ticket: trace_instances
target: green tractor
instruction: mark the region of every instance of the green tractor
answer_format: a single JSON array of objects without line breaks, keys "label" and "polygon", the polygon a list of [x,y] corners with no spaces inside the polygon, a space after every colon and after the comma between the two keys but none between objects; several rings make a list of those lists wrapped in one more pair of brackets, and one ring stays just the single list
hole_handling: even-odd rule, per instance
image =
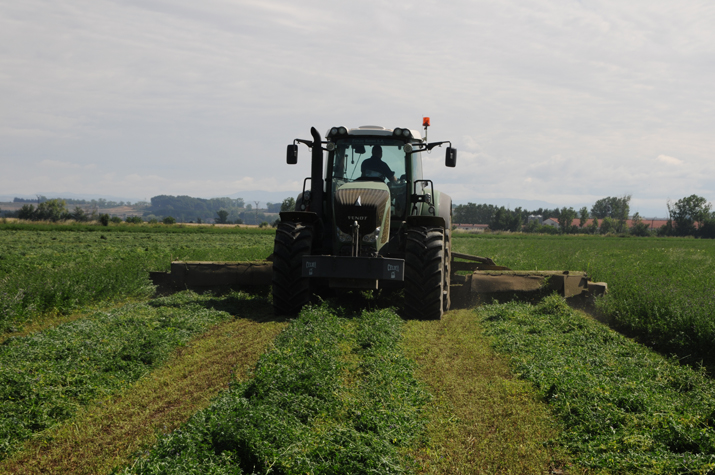
[{"label": "green tractor", "polygon": [[[281,315],[296,314],[310,300],[313,293],[322,289],[404,289],[406,318],[439,319],[450,306],[450,284],[451,262],[450,234],[452,207],[451,197],[435,189],[432,181],[423,177],[422,153],[447,143],[445,162],[446,167],[456,167],[457,150],[448,141],[428,143],[418,131],[402,128],[388,129],[378,126],[365,126],[349,129],[341,126],[330,128],[323,141],[315,128],[311,129],[312,140],[297,139],[287,147],[287,164],[297,164],[299,142],[312,149],[311,177],[304,179],[303,191],[297,198],[295,211],[281,212],[274,245],[272,284],[274,312]],[[429,118],[423,121],[426,135]],[[323,166],[326,151],[327,167]]]}]

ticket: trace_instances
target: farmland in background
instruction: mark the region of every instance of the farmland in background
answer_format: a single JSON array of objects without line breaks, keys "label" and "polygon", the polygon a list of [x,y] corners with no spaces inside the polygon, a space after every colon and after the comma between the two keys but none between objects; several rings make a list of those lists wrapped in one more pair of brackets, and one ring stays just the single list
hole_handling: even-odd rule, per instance
[{"label": "farmland in background", "polygon": [[85,305],[134,297],[146,297],[154,293],[147,272],[168,270],[171,260],[253,260],[266,258],[272,251],[273,232],[269,230],[212,227],[196,228],[133,226],[102,227],[98,226],[26,225],[0,225],[0,332],[16,331],[24,323],[43,313],[69,313]]},{"label": "farmland in background", "polygon": [[715,297],[715,241],[698,239],[648,238],[608,238],[592,236],[455,235],[453,247],[455,251],[491,257],[496,263],[518,270],[540,269],[587,271],[594,281],[608,282],[609,294],[601,303],[601,311],[608,316],[613,327],[619,329],[666,354],[674,353],[689,363],[704,362],[709,365],[715,363]]}]

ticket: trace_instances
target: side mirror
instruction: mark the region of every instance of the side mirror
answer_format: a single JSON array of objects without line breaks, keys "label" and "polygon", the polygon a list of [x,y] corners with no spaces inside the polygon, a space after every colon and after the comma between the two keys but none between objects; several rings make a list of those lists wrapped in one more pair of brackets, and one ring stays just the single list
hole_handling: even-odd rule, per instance
[{"label": "side mirror", "polygon": [[298,156],[298,145],[296,144],[291,144],[287,146],[287,150],[286,159],[287,164],[292,165],[297,164]]},{"label": "side mirror", "polygon": [[447,147],[446,151],[445,160],[445,165],[448,167],[452,167],[452,168],[456,166],[457,158],[457,148]]}]

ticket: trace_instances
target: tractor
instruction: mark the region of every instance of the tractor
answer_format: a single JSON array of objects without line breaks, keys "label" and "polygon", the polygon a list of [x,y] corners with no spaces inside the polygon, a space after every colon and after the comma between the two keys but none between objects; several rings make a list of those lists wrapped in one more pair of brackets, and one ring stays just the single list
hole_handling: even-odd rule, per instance
[{"label": "tractor", "polygon": [[452,203],[450,196],[435,189],[432,180],[423,177],[422,154],[446,143],[445,166],[456,167],[457,151],[449,141],[426,142],[429,118],[424,118],[425,139],[419,131],[406,128],[389,129],[379,126],[331,127],[323,139],[315,128],[311,129],[312,140],[296,139],[287,148],[287,164],[297,164],[300,143],[311,149],[311,175],[303,181],[303,191],[297,198],[294,211],[281,212],[274,243],[272,279],[273,308],[277,315],[294,315],[309,302],[313,293],[326,289],[404,289],[404,309],[406,318],[438,320],[450,306],[451,247],[450,242]]}]

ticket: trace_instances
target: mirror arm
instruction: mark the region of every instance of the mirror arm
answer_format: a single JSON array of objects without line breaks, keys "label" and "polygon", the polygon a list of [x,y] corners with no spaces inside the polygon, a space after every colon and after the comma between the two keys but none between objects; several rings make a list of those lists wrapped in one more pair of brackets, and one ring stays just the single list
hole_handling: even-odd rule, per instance
[{"label": "mirror arm", "polygon": [[293,144],[294,145],[296,145],[297,142],[302,143],[306,145],[310,148],[314,147],[313,146],[313,142],[311,141],[306,140],[302,139],[294,139]]},{"label": "mirror arm", "polygon": [[426,150],[431,151],[434,147],[439,146],[440,146],[443,144],[448,143],[450,147],[452,146],[451,141],[442,141],[440,142],[435,142],[426,144]]}]

